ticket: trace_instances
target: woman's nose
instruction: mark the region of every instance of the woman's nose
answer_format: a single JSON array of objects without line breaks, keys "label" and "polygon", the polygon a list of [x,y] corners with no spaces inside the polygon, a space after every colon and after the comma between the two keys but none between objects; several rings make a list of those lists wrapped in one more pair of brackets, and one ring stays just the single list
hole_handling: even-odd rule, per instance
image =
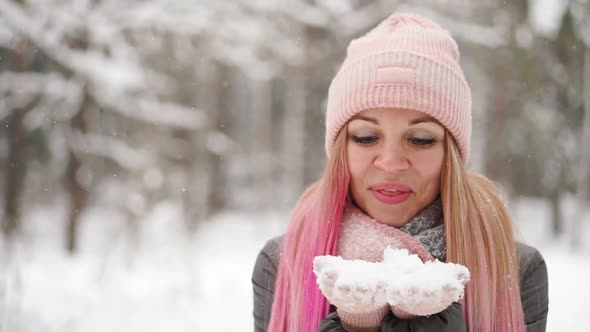
[{"label": "woman's nose", "polygon": [[374,161],[374,165],[379,169],[388,172],[397,172],[407,170],[410,166],[410,162],[403,147],[400,145],[394,144],[389,145],[384,145],[377,156]]}]

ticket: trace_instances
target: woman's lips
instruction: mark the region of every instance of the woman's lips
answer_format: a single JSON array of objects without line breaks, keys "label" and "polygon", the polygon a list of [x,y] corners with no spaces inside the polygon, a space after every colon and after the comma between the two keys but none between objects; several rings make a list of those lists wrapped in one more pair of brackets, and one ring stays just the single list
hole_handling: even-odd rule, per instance
[{"label": "woman's lips", "polygon": [[370,188],[372,194],[381,202],[385,204],[399,204],[407,200],[412,192],[410,188],[406,186],[401,184],[389,183],[384,183],[382,184],[375,185]]}]

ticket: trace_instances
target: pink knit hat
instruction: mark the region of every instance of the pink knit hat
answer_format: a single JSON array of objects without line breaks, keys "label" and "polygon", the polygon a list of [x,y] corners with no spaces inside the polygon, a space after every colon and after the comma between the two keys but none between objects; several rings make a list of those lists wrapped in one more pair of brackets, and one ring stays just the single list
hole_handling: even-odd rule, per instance
[{"label": "pink knit hat", "polygon": [[459,147],[462,159],[466,163],[469,158],[471,131],[471,93],[459,63],[459,52],[457,44],[448,32],[432,21],[419,16],[407,14],[393,14],[364,36],[351,41],[347,50],[347,56],[339,71],[332,81],[328,95],[325,144],[327,155],[331,155],[334,141],[339,131],[351,117],[364,110],[374,108],[402,108],[420,111],[437,119],[454,137]]}]

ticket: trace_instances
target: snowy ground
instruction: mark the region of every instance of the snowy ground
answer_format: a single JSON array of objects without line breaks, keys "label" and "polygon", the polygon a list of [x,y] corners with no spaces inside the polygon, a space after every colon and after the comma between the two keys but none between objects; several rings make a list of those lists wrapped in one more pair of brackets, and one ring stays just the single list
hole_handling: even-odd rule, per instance
[{"label": "snowy ground", "polygon": [[549,306],[548,327],[547,331],[551,332],[572,331],[588,331],[587,318],[590,314],[590,251],[590,214],[586,213],[584,227],[580,229],[582,246],[578,252],[572,254],[570,247],[572,221],[576,218],[573,199],[567,197],[564,201],[563,215],[566,223],[564,235],[556,239],[551,236],[550,214],[551,210],[548,204],[544,201],[526,198],[512,204],[513,215],[517,226],[517,232],[523,241],[536,247],[541,251],[547,263],[549,280]]},{"label": "snowy ground", "polygon": [[[61,229],[56,221],[62,219],[63,211],[58,208],[40,207],[27,214],[26,231],[9,255],[4,242],[0,264],[0,332],[59,331],[126,331],[252,331],[250,276],[255,258],[266,239],[283,231],[287,217],[286,213],[263,214],[231,213],[219,216],[205,225],[191,238],[185,235],[181,223],[182,218],[174,204],[163,203],[154,208],[134,242],[122,230],[122,215],[99,209],[89,211],[83,220],[80,254],[69,256],[62,251]],[[569,238],[552,239],[549,232],[549,211],[543,201],[528,199],[511,204],[523,239],[541,249],[549,267],[550,297],[549,331],[579,331],[590,310],[590,247],[586,242],[580,253],[570,253],[566,242]],[[587,242],[590,237],[590,220],[587,220],[582,240]],[[571,216],[571,205],[566,205],[566,218]]]}]

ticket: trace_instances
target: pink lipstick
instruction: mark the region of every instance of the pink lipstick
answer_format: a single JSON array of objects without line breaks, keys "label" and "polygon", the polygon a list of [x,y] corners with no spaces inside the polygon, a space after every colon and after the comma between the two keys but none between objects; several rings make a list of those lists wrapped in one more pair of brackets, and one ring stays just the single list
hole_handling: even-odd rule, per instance
[{"label": "pink lipstick", "polygon": [[381,202],[385,204],[399,204],[407,200],[412,192],[410,188],[404,185],[395,183],[383,183],[370,187],[372,194]]}]

